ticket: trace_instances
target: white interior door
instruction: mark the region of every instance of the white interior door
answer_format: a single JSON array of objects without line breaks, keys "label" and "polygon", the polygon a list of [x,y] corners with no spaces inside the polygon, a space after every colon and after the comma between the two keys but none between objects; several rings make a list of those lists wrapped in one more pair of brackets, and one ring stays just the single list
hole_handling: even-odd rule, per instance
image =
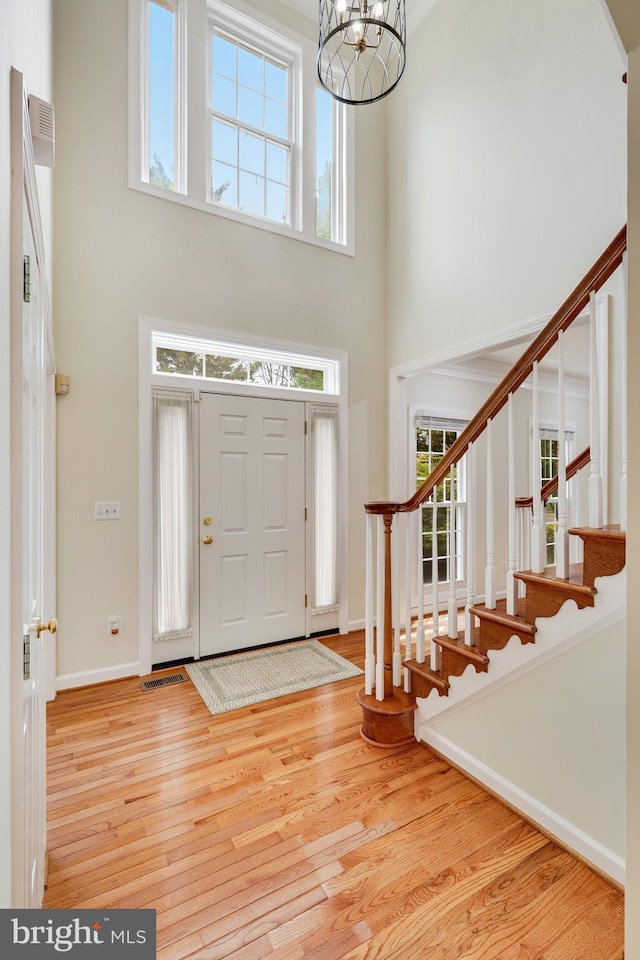
[{"label": "white interior door", "polygon": [[45,629],[41,623],[43,594],[46,579],[44,543],[45,535],[45,391],[49,318],[44,275],[44,257],[40,218],[27,111],[21,74],[12,70],[12,270],[11,354],[12,380],[12,614],[13,654],[12,661],[12,816],[11,833],[13,882],[12,907],[40,907],[43,892],[46,841],[45,796],[45,730],[46,662],[44,644],[50,641],[46,629],[56,630],[54,620]]},{"label": "white interior door", "polygon": [[305,462],[304,403],[298,402],[201,393],[199,413],[200,597],[200,656],[205,656],[301,637],[305,632]]}]

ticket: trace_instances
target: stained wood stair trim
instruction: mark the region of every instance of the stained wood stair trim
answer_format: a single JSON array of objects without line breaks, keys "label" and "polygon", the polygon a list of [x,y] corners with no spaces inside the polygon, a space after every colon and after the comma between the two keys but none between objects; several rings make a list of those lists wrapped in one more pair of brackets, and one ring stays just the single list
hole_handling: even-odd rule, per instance
[{"label": "stained wood stair trim", "polygon": [[573,600],[579,608],[594,605],[597,590],[593,585],[583,583],[582,572],[582,565],[571,565],[569,578],[563,579],[558,578],[550,570],[540,573],[529,571],[515,572],[515,578],[525,583],[527,592],[526,599],[526,620],[533,624],[536,618],[541,617],[545,618],[555,616],[567,600]]},{"label": "stained wood stair trim", "polygon": [[601,527],[574,527],[569,529],[568,533],[579,537],[584,540],[589,539],[626,542],[626,532],[621,529],[619,524],[612,524]]},{"label": "stained wood stair trim", "polygon": [[542,583],[552,589],[568,593],[574,590],[593,596],[597,591],[591,586],[583,584],[583,564],[571,564],[568,578],[558,578],[555,573],[555,567],[550,567],[541,572],[535,572],[531,570],[518,571],[514,572],[514,578],[528,584]]},{"label": "stained wood stair trim", "polygon": [[421,663],[416,660],[408,660],[404,662],[403,666],[409,670],[411,675],[411,697],[423,697],[428,696],[432,689],[437,689],[439,696],[447,695],[449,687],[448,680],[439,673],[431,670],[427,663]]},{"label": "stained wood stair trim", "polygon": [[615,575],[623,569],[626,563],[626,533],[620,530],[620,526],[616,524],[604,526],[600,528],[576,527],[569,530],[570,534],[580,537],[583,543],[584,560],[583,569],[583,582],[588,585],[593,585],[598,577]]},{"label": "stained wood stair trim", "polygon": [[489,608],[482,604],[478,604],[471,607],[471,613],[482,621],[488,621],[503,626],[508,626],[512,628],[514,634],[524,634],[533,637],[536,631],[535,624],[527,622],[524,611],[525,607],[524,601],[521,601],[518,608],[520,612],[515,615],[508,614],[506,610],[506,600],[499,600],[494,608]]},{"label": "stained wood stair trim", "polygon": [[415,742],[413,716],[417,706],[415,699],[399,688],[394,688],[393,695],[380,701],[374,695],[368,694],[363,687],[358,693],[356,699],[362,710],[362,723],[359,736],[369,745],[386,748],[404,746]]},{"label": "stained wood stair trim", "polygon": [[434,642],[440,647],[441,651],[442,670],[443,676],[458,676],[462,674],[469,664],[472,664],[477,672],[486,672],[489,662],[489,657],[475,646],[467,644],[463,638],[452,639],[448,637],[442,636],[434,638]]}]

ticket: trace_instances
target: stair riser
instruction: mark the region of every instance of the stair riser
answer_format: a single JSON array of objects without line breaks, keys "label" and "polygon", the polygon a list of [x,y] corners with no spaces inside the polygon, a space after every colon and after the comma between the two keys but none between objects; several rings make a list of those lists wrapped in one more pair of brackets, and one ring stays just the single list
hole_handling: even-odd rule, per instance
[{"label": "stair riser", "polygon": [[590,540],[584,542],[583,578],[586,585],[593,586],[597,577],[616,575],[624,568],[626,560],[626,545],[624,541],[610,542]]},{"label": "stair riser", "polygon": [[526,602],[526,621],[532,625],[538,617],[554,617],[566,601],[570,599],[575,601],[579,609],[589,606],[594,606],[594,595],[586,594],[578,589],[572,590],[570,585],[564,586],[560,589],[554,589],[552,583],[538,585],[535,581],[525,581],[527,585]]},{"label": "stair riser", "polygon": [[488,620],[480,619],[480,634],[478,644],[478,650],[482,653],[486,655],[492,650],[502,650],[513,636],[517,636],[520,640],[521,644],[531,643],[535,642],[535,635],[528,631],[524,631],[520,632],[513,624],[501,624]]},{"label": "stair riser", "polygon": [[427,697],[433,689],[436,689],[440,697],[447,694],[447,690],[439,687],[427,679],[413,672],[410,672],[411,683],[410,690],[411,696],[422,698]]},{"label": "stair riser", "polygon": [[480,664],[471,660],[462,653],[457,653],[454,651],[443,648],[441,654],[441,672],[444,677],[457,676],[461,676],[470,663],[474,666],[476,672],[487,672],[488,664]]}]

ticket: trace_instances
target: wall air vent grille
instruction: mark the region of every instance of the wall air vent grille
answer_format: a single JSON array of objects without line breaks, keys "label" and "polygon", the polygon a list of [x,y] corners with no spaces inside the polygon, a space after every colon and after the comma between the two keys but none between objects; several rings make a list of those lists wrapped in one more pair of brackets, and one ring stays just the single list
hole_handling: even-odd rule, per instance
[{"label": "wall air vent grille", "polygon": [[54,167],[55,147],[55,126],[54,105],[30,94],[29,95],[28,100],[29,115],[33,147],[34,160],[36,164],[50,167]]}]

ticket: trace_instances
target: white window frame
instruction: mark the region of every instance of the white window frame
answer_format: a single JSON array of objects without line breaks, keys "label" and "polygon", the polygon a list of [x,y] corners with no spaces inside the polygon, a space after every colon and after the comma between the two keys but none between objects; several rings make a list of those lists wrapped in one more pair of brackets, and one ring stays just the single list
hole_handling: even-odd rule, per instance
[{"label": "white window frame", "polygon": [[[463,584],[466,553],[466,546],[464,532],[466,524],[468,495],[467,490],[467,468],[465,456],[458,463],[457,496],[453,502],[455,517],[456,543],[461,548],[454,555],[456,591],[460,590]],[[436,423],[431,429],[438,429],[444,432],[456,430],[458,437],[469,421],[468,418],[457,417],[430,412],[424,409],[420,409],[415,412],[413,420],[413,477],[414,489],[417,489],[416,483],[417,447],[417,437],[418,421],[421,417],[432,420]],[[434,508],[432,494],[419,509],[423,513]],[[425,601],[429,602],[433,581],[423,583]],[[437,502],[437,509],[450,509],[451,499]],[[438,584],[449,585],[449,579],[439,579]],[[449,476],[442,483],[450,483]],[[424,556],[422,561],[431,559]],[[451,558],[447,557],[448,565]],[[447,517],[447,530],[449,521]]]},{"label": "white window frame", "polygon": [[[218,216],[352,256],[355,252],[354,235],[354,150],[355,140],[352,114],[336,101],[334,105],[332,208],[332,240],[316,237],[315,199],[317,179],[315,149],[316,129],[315,96],[317,78],[315,44],[239,0],[224,4],[217,0],[173,0],[176,12],[174,82],[174,189],[165,190],[148,182],[148,0],[129,0],[129,187],[153,196],[199,209]],[[235,38],[292,64],[290,83],[290,120],[294,123],[295,143],[291,164],[291,224],[283,224],[210,201],[211,188],[210,35],[212,18],[220,29]]]},{"label": "white window frame", "polygon": [[[175,334],[155,329],[151,334],[152,349],[150,357],[152,375],[167,382],[178,381],[185,385],[191,383],[218,392],[227,385],[245,388],[249,396],[259,390],[284,392],[289,397],[293,394],[308,393],[318,398],[318,402],[328,396],[338,396],[341,392],[341,365],[338,357],[330,357],[323,350],[323,355],[299,352],[288,348],[280,349],[274,348],[271,341],[262,341],[258,338],[247,340],[234,337],[222,339]],[[175,348],[190,352],[232,357],[249,361],[269,362],[321,370],[323,374],[324,389],[319,391],[293,387],[277,386],[249,381],[219,380],[212,378],[161,372],[155,368],[157,347]]]}]

